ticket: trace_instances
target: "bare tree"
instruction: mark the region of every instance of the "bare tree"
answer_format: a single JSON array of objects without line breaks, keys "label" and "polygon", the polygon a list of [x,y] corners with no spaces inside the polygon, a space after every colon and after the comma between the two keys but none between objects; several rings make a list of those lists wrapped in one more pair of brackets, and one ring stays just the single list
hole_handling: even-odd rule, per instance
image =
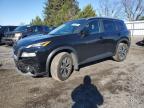
[{"label": "bare tree", "polygon": [[104,16],[109,17],[119,17],[121,12],[121,4],[120,0],[99,0],[98,5],[98,10],[97,8],[99,16],[103,16],[106,17]]},{"label": "bare tree", "polygon": [[130,21],[134,20],[138,20],[144,13],[144,0],[122,0],[122,4],[124,11],[125,14],[127,19]]}]

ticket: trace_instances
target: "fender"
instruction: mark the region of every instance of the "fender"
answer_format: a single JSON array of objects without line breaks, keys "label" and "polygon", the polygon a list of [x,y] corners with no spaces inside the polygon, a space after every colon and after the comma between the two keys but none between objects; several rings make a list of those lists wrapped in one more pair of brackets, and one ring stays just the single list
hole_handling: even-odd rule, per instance
[{"label": "fender", "polygon": [[55,49],[48,55],[46,63],[46,71],[49,77],[50,75],[50,65],[53,58],[56,54],[63,51],[66,52],[70,52],[70,53],[72,56],[74,64],[74,69],[77,70],[79,69],[78,63],[78,59],[77,54],[74,48],[70,47],[60,47],[56,49]]}]

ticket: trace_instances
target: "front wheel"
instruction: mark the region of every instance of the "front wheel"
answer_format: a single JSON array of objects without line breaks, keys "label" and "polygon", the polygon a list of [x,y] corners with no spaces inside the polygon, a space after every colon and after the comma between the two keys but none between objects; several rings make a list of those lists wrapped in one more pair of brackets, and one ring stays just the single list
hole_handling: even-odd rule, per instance
[{"label": "front wheel", "polygon": [[118,48],[117,48],[115,56],[113,56],[113,59],[119,62],[120,62],[126,59],[127,54],[129,49],[128,45],[124,43],[120,43],[118,46]]},{"label": "front wheel", "polygon": [[57,54],[53,59],[51,63],[50,69],[52,77],[57,80],[62,81],[66,80],[67,79],[68,79],[71,74],[73,70],[73,62],[72,58],[70,54],[66,52],[62,52],[62,53]]}]

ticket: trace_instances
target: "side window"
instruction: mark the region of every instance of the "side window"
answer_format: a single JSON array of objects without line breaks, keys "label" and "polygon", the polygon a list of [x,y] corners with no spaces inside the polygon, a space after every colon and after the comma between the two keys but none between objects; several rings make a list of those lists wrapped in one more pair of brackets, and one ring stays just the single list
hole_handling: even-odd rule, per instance
[{"label": "side window", "polygon": [[111,20],[103,20],[103,25],[105,33],[106,32],[112,32],[116,31],[116,27],[114,22]]},{"label": "side window", "polygon": [[35,27],[29,26],[31,27],[27,27],[27,31],[30,32],[34,32]]},{"label": "side window", "polygon": [[9,27],[9,30],[12,31],[13,29],[13,27]]},{"label": "side window", "polygon": [[93,21],[91,21],[88,26],[89,33],[92,34],[99,33],[100,32],[99,25],[99,21],[97,20]]},{"label": "side window", "polygon": [[37,26],[32,26],[31,28],[33,32],[39,32],[39,27]]},{"label": "side window", "polygon": [[49,32],[49,28],[45,26],[44,27],[44,32]]},{"label": "side window", "polygon": [[9,28],[7,27],[5,27],[4,32],[5,34],[5,32],[9,32]]},{"label": "side window", "polygon": [[43,31],[43,27],[41,26],[37,26],[36,29],[37,27],[37,32],[42,32]]},{"label": "side window", "polygon": [[16,28],[14,27],[11,27],[9,28],[11,32],[12,31]]}]

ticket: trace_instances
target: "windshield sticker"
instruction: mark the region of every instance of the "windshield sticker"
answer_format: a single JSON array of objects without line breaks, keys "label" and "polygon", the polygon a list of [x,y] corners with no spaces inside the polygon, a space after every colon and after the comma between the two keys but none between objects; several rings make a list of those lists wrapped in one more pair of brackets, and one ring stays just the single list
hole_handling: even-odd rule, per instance
[{"label": "windshield sticker", "polygon": [[72,26],[79,26],[81,25],[77,23],[73,23]]}]

